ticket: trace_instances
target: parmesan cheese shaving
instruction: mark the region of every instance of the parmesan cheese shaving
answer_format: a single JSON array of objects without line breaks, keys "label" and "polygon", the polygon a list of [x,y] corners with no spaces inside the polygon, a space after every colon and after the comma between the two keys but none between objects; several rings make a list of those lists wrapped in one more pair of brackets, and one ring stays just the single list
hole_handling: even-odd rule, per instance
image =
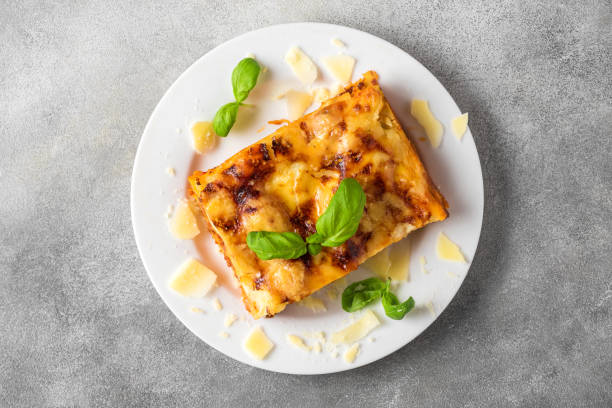
[{"label": "parmesan cheese shaving", "polygon": [[285,60],[296,76],[303,84],[308,85],[312,84],[316,80],[318,73],[316,66],[312,60],[296,46],[290,48],[285,56]]},{"label": "parmesan cheese shaving", "polygon": [[337,55],[333,56],[322,57],[322,62],[326,69],[339,83],[344,84],[349,82],[352,80],[352,76],[355,63],[355,59],[353,57],[346,55]]},{"label": "parmesan cheese shaving", "polygon": [[441,259],[449,261],[453,261],[462,263],[466,263],[466,260],[458,246],[449,239],[444,233],[440,233],[438,236],[436,248],[438,257]]},{"label": "parmesan cheese shaving", "polygon": [[367,335],[375,328],[380,325],[380,322],[372,310],[367,310],[361,317],[361,318],[354,323],[344,329],[332,334],[331,341],[334,344],[338,344],[342,343],[349,344],[356,342]]},{"label": "parmesan cheese shaving", "polygon": [[206,295],[212,288],[216,281],[217,275],[201,263],[194,259],[187,259],[179,268],[171,278],[168,284],[171,289],[183,296],[193,298],[200,298]]},{"label": "parmesan cheese shaving", "polygon": [[424,100],[415,100],[412,101],[411,108],[411,114],[424,129],[431,143],[432,147],[436,148],[440,145],[443,134],[443,126],[435,117],[429,108],[428,102]]},{"label": "parmesan cheese shaving", "polygon": [[311,347],[307,346],[303,339],[296,335],[290,334],[289,333],[286,337],[288,343],[295,347],[306,351],[310,351]]},{"label": "parmesan cheese shaving", "polygon": [[258,360],[263,360],[267,356],[274,346],[274,345],[266,335],[261,327],[255,327],[249,334],[245,340],[243,346],[246,351],[254,358]]},{"label": "parmesan cheese shaving", "polygon": [[172,235],[177,239],[185,240],[192,239],[200,233],[196,218],[186,200],[181,200],[177,205],[176,210],[169,224],[169,228]]},{"label": "parmesan cheese shaving", "polygon": [[457,139],[461,141],[467,129],[468,119],[468,113],[465,113],[457,117],[452,120],[451,125],[452,130]]},{"label": "parmesan cheese shaving", "polygon": [[351,364],[349,363],[353,363],[355,359],[359,352],[359,347],[360,347],[358,343],[355,343],[345,352],[343,357],[345,362]]}]

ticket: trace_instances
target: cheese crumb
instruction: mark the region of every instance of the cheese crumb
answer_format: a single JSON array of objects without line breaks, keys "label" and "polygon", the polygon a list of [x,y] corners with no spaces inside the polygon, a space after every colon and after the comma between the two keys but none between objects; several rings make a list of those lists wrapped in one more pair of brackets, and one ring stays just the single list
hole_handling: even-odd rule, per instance
[{"label": "cheese crumb", "polygon": [[230,335],[226,332],[223,331],[219,333],[219,336],[222,338],[227,339],[229,336]]},{"label": "cheese crumb", "polygon": [[221,303],[218,298],[214,298],[212,301],[212,306],[213,306],[215,310],[219,311],[223,308]]},{"label": "cheese crumb", "polygon": [[436,248],[438,257],[441,259],[449,261],[453,261],[462,263],[466,263],[466,260],[458,246],[449,239],[444,233],[440,233],[438,236]]},{"label": "cheese crumb", "polygon": [[171,176],[175,176],[176,174],[176,172],[174,168],[173,167],[169,167],[166,169],[166,173]]},{"label": "cheese crumb", "polygon": [[316,353],[320,353],[322,351],[322,347],[320,342],[315,342],[315,344],[313,346],[313,351]]},{"label": "cheese crumb", "polygon": [[435,117],[429,108],[428,102],[424,100],[418,100],[416,99],[412,101],[411,108],[411,114],[424,129],[431,143],[432,147],[436,148],[440,145],[443,134],[443,126]]},{"label": "cheese crumb", "polygon": [[331,94],[330,90],[329,89],[324,87],[319,87],[321,88],[316,88],[311,91],[311,92],[316,103],[320,103],[330,98]]},{"label": "cheese crumb", "polygon": [[465,113],[453,119],[451,123],[451,127],[455,136],[456,136],[459,141],[461,141],[467,129],[468,119],[468,113]]},{"label": "cheese crumb", "polygon": [[436,315],[433,303],[430,301],[425,304],[425,305],[428,310],[432,316],[433,317],[437,316]]},{"label": "cheese crumb", "polygon": [[237,317],[235,314],[231,313],[229,314],[227,314],[224,321],[224,326],[229,328],[237,319]]},{"label": "cheese crumb", "polygon": [[261,327],[255,327],[249,334],[245,340],[243,346],[246,351],[254,358],[258,360],[263,360],[267,356],[274,346],[274,345],[266,335]]},{"label": "cheese crumb", "polygon": [[172,235],[177,239],[185,240],[192,239],[200,233],[196,218],[186,200],[180,200],[169,224],[169,228]]},{"label": "cheese crumb", "polygon": [[191,307],[191,312],[201,314],[205,313],[206,312],[202,309],[198,307]]},{"label": "cheese crumb", "polygon": [[312,348],[307,345],[306,345],[303,339],[296,335],[290,334],[289,333],[286,337],[288,343],[295,347],[306,351],[310,351],[311,349]]},{"label": "cheese crumb", "polygon": [[290,48],[285,56],[285,60],[296,76],[303,84],[308,85],[312,84],[317,79],[318,73],[317,68],[313,61],[296,46]]},{"label": "cheese crumb", "polygon": [[293,121],[301,117],[307,109],[312,105],[313,97],[310,93],[293,90],[289,90],[285,95],[286,100],[287,98],[287,112],[289,120]]},{"label": "cheese crumb", "polygon": [[355,343],[345,352],[343,357],[345,362],[351,364],[349,363],[353,363],[359,351],[359,343]]},{"label": "cheese crumb", "polygon": [[174,210],[174,206],[172,205],[168,205],[166,213],[165,212],[164,216],[169,219],[170,217],[171,219],[172,213]]},{"label": "cheese crumb", "polygon": [[375,342],[375,338],[373,337],[369,337],[367,340],[371,343]]},{"label": "cheese crumb", "polygon": [[426,262],[426,260],[424,256],[420,256],[419,260],[420,264],[420,269],[423,274],[429,274],[429,271],[425,268]]},{"label": "cheese crumb", "polygon": [[346,83],[351,82],[355,61],[353,57],[346,55],[338,55],[334,56],[328,56],[322,58],[322,62],[325,67],[336,80],[342,84]]},{"label": "cheese crumb", "polygon": [[196,260],[191,258],[184,262],[170,279],[169,284],[170,288],[182,296],[194,298],[200,298],[208,293],[216,282],[217,276],[214,272]]},{"label": "cheese crumb", "polygon": [[315,313],[323,312],[327,310],[326,306],[322,300],[311,296],[310,296],[303,299],[299,302],[298,301],[298,305],[308,308]]},{"label": "cheese crumb", "polygon": [[345,48],[346,46],[342,41],[336,38],[332,38],[330,42],[331,42],[331,44],[339,48]]},{"label": "cheese crumb", "polygon": [[195,151],[202,154],[211,149],[215,145],[217,137],[214,131],[213,127],[212,122],[204,121],[200,121],[194,123],[191,128],[192,136],[192,144]]},{"label": "cheese crumb", "polygon": [[343,343],[348,344],[353,343],[364,337],[375,328],[380,325],[380,322],[372,310],[367,310],[361,317],[361,318],[354,323],[344,329],[332,334],[331,342],[335,344]]},{"label": "cheese crumb", "polygon": [[335,350],[331,352],[330,355],[333,358],[337,358],[339,354],[337,354],[339,353]]}]

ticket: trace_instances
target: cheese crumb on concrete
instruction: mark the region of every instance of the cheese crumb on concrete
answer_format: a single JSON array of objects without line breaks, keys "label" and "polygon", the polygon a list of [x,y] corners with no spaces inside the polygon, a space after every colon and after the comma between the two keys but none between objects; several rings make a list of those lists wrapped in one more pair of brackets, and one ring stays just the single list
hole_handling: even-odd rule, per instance
[{"label": "cheese crumb on concrete", "polygon": [[320,353],[322,351],[322,347],[321,343],[317,341],[318,342],[315,342],[312,348],[315,353]]},{"label": "cheese crumb on concrete", "polygon": [[441,142],[443,134],[443,126],[435,117],[429,108],[428,102],[424,100],[420,100],[414,99],[411,104],[411,114],[424,129],[428,138],[433,148],[438,148]]},{"label": "cheese crumb on concrete", "polygon": [[174,291],[183,296],[193,298],[200,298],[206,295],[215,284],[217,277],[215,273],[195,259],[191,258],[184,262],[170,279],[168,286]]},{"label": "cheese crumb on concrete", "polygon": [[223,331],[219,333],[219,336],[222,338],[227,339],[229,336],[230,335],[226,332]]},{"label": "cheese crumb on concrete", "polygon": [[353,343],[361,339],[370,333],[375,328],[380,325],[380,322],[372,310],[367,310],[357,321],[342,330],[332,334],[331,341],[334,344],[338,344],[342,343],[349,344]]},{"label": "cheese crumb on concrete", "polygon": [[289,120],[292,121],[297,119],[301,117],[304,113],[311,105],[313,101],[313,97],[310,93],[293,90],[289,90],[285,95],[287,102],[287,112]]},{"label": "cheese crumb on concrete", "polygon": [[296,335],[290,334],[289,333],[286,337],[288,343],[295,347],[306,351],[310,351],[311,347],[307,345],[306,344],[303,339]]},{"label": "cheese crumb on concrete", "polygon": [[453,119],[451,123],[451,127],[455,136],[461,141],[467,129],[468,119],[468,113],[465,113]]},{"label": "cheese crumb on concrete", "polygon": [[176,171],[173,167],[170,167],[166,168],[166,173],[171,176],[175,176],[176,175]]},{"label": "cheese crumb on concrete", "polygon": [[191,312],[201,314],[205,313],[206,312],[202,309],[198,307],[191,307]]},{"label": "cheese crumb on concrete", "polygon": [[218,298],[214,298],[212,301],[212,306],[213,306],[215,310],[219,311],[223,308],[221,303]]},{"label": "cheese crumb on concrete", "polygon": [[169,224],[169,228],[172,235],[177,239],[185,240],[192,239],[200,233],[200,230],[198,226],[197,220],[188,203],[186,200],[180,200]]},{"label": "cheese crumb on concrete", "polygon": [[353,363],[359,352],[359,343],[355,343],[345,352],[343,357],[345,362],[351,364],[349,363]]},{"label": "cheese crumb on concrete", "polygon": [[263,360],[267,356],[274,346],[274,344],[266,335],[261,327],[255,327],[249,334],[245,340],[243,344],[244,349],[254,358],[258,360]]},{"label": "cheese crumb on concrete", "polygon": [[346,46],[342,41],[336,38],[332,38],[330,42],[332,42],[330,43],[336,47],[341,48],[345,48]]},{"label": "cheese crumb on concrete", "polygon": [[290,48],[285,56],[285,60],[297,78],[305,85],[310,85],[317,79],[318,73],[317,68],[313,61],[296,46]]},{"label": "cheese crumb on concrete", "polygon": [[236,314],[230,313],[226,315],[224,322],[224,326],[229,328],[237,319],[237,316],[235,315]]},{"label": "cheese crumb on concrete", "polygon": [[339,83],[343,84],[351,82],[355,61],[353,57],[346,55],[337,55],[324,57],[321,60],[326,69]]},{"label": "cheese crumb on concrete", "polygon": [[444,233],[440,233],[438,236],[436,248],[437,254],[440,259],[450,261],[458,262],[462,263],[466,263],[466,260],[458,246],[449,239]]}]

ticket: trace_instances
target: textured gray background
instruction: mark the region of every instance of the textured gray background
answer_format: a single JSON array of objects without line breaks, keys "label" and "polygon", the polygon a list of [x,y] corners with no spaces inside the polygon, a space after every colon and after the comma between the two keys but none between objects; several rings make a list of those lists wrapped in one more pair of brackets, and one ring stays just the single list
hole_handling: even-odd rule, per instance
[{"label": "textured gray background", "polygon": [[[162,1],[158,2],[0,2],[0,406],[8,406],[314,406],[530,406],[612,406],[612,245],[612,145],[611,2],[516,1],[495,5],[490,1],[423,1],[412,3],[340,1],[304,1],[294,4],[269,1],[231,2]],[[314,377],[289,376],[261,371],[230,360],[198,340],[168,310],[150,284],[136,250],[130,222],[129,197],[131,168],[142,128],[164,91],[186,67],[213,47],[241,33],[267,25],[296,21],[318,21],[342,24],[368,31],[396,44],[425,64],[443,83],[469,117],[484,169],[486,206],[481,242],[470,273],[456,298],[436,323],[409,345],[381,361],[347,373]]]}]

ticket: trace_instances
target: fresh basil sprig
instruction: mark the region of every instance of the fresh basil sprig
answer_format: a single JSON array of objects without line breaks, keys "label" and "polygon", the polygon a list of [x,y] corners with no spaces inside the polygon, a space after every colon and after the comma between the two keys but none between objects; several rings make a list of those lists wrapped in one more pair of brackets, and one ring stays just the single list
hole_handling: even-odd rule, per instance
[{"label": "fresh basil sprig", "polygon": [[240,61],[234,69],[232,73],[232,85],[235,102],[231,102],[224,105],[217,111],[213,120],[213,129],[217,135],[223,137],[227,136],[229,132],[235,123],[239,107],[248,96],[250,92],[255,86],[261,69],[258,63],[252,58],[245,58]]},{"label": "fresh basil sprig", "polygon": [[[307,237],[305,242],[297,233],[284,233],[264,231],[250,231],[247,236],[247,244],[261,260],[278,259],[294,259],[303,255],[307,252],[314,256],[321,252],[322,246],[333,247],[341,245],[356,233],[363,213],[366,197],[364,192],[360,185],[355,179],[347,178],[342,181],[325,211],[317,220],[315,233]],[[293,234],[289,240],[287,234]]]},{"label": "fresh basil sprig", "polygon": [[345,288],[342,294],[342,309],[348,312],[354,312],[361,309],[380,298],[382,298],[383,307],[387,316],[396,320],[401,320],[415,305],[414,299],[410,296],[405,302],[400,303],[396,295],[390,291],[390,278],[385,282],[382,280],[374,277],[353,283]]},{"label": "fresh basil sprig", "polygon": [[389,288],[390,284],[390,280],[387,280],[385,289],[382,295],[382,304],[386,315],[391,318],[395,320],[399,320],[403,319],[408,312],[414,308],[415,304],[414,300],[411,295],[404,303],[400,303],[396,295],[391,292]]},{"label": "fresh basil sprig", "polygon": [[252,231],[247,236],[247,244],[258,256],[261,260],[267,260],[281,257],[284,259],[295,259],[304,255],[307,251],[306,245],[301,236],[294,232],[281,232],[283,233],[264,231]]},{"label": "fresh basil sprig", "polygon": [[363,308],[381,297],[383,292],[385,289],[385,283],[381,280],[377,278],[370,278],[361,281],[355,282],[345,288],[342,294],[341,300],[342,308],[348,312],[354,312]]}]

